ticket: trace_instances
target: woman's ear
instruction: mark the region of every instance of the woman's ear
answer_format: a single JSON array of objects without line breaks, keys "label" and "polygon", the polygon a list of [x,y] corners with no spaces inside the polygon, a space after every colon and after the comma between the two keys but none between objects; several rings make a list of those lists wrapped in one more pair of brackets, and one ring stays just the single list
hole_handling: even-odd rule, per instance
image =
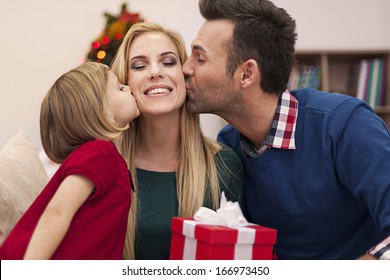
[{"label": "woman's ear", "polygon": [[260,74],[257,62],[253,59],[250,59],[241,64],[240,69],[240,82],[241,86],[245,88],[251,85],[255,82],[258,84]]}]

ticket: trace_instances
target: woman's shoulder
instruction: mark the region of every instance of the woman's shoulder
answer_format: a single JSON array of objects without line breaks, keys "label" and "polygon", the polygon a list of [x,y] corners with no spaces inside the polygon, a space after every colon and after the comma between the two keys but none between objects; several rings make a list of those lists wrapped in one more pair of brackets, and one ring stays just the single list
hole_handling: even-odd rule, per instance
[{"label": "woman's shoulder", "polygon": [[217,150],[216,155],[218,155],[224,158],[228,158],[234,160],[236,160],[240,161],[239,157],[235,151],[230,147],[226,145],[219,142],[216,142],[215,145],[219,146]]},{"label": "woman's shoulder", "polygon": [[236,174],[241,174],[243,169],[242,163],[240,158],[234,150],[230,147],[213,139],[209,138],[209,145],[211,144],[214,155],[215,161],[219,172],[224,172]]},{"label": "woman's shoulder", "polygon": [[219,142],[220,148],[216,155],[217,159],[217,163],[220,177],[222,180],[221,185],[221,192],[224,191],[229,201],[238,201],[242,203],[243,174],[243,166],[241,161],[239,157],[233,149]]},{"label": "woman's shoulder", "polygon": [[229,169],[230,171],[235,172],[241,172],[243,168],[242,163],[239,157],[235,151],[231,148],[221,143],[217,142],[216,142],[219,146],[219,148],[215,155],[217,163],[217,165],[221,165],[221,164]]}]

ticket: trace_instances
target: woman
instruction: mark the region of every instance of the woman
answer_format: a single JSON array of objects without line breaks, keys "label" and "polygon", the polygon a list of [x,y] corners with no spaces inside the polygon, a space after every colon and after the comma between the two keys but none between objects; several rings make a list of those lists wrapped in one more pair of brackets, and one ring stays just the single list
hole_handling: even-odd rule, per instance
[{"label": "woman", "polygon": [[129,85],[142,114],[130,124],[130,128],[123,136],[121,148],[133,176],[135,190],[132,194],[132,200],[124,258],[147,259],[168,259],[171,235],[170,225],[172,216],[192,217],[199,207],[204,206],[215,209],[219,207],[220,194],[223,190],[230,201],[240,200],[242,185],[242,166],[238,157],[230,148],[224,147],[203,135],[200,128],[199,116],[189,112],[186,106],[186,92],[182,66],[187,58],[184,42],[178,34],[153,23],[139,23],[132,26],[125,37],[112,64],[112,71],[117,75],[120,82]]}]

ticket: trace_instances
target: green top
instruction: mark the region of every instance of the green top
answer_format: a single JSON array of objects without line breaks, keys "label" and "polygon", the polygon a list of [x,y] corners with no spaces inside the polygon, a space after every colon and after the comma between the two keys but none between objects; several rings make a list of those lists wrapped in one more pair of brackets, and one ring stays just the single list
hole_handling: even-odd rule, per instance
[{"label": "green top", "polygon": [[[178,215],[178,204],[176,188],[176,172],[157,172],[137,169],[138,191],[137,189],[138,202],[138,206],[135,253],[136,259],[148,259],[152,260],[163,259],[169,259],[171,236],[171,223],[172,217]],[[230,201],[241,201],[243,168],[240,159],[231,148],[224,147],[216,154],[217,160],[217,167],[219,171],[219,182],[221,190],[225,192],[226,198]],[[211,200],[206,198],[203,206],[211,208]],[[230,172],[225,169],[224,165],[229,168]]]}]

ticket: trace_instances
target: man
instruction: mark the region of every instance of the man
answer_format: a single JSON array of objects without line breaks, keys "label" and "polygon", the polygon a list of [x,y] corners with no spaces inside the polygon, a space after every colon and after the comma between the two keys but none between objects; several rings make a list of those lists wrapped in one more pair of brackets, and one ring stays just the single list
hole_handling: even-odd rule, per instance
[{"label": "man", "polygon": [[385,124],[366,103],[345,95],[320,92],[312,89],[286,90],[289,77],[294,61],[296,35],[295,22],[285,11],[266,0],[199,0],[201,15],[206,19],[192,45],[192,54],[183,66],[189,100],[188,106],[192,112],[217,114],[231,124],[220,131],[218,139],[233,148],[239,154],[245,169],[245,184],[246,214],[249,221],[279,230],[275,250],[280,259],[390,259],[390,135]]}]

